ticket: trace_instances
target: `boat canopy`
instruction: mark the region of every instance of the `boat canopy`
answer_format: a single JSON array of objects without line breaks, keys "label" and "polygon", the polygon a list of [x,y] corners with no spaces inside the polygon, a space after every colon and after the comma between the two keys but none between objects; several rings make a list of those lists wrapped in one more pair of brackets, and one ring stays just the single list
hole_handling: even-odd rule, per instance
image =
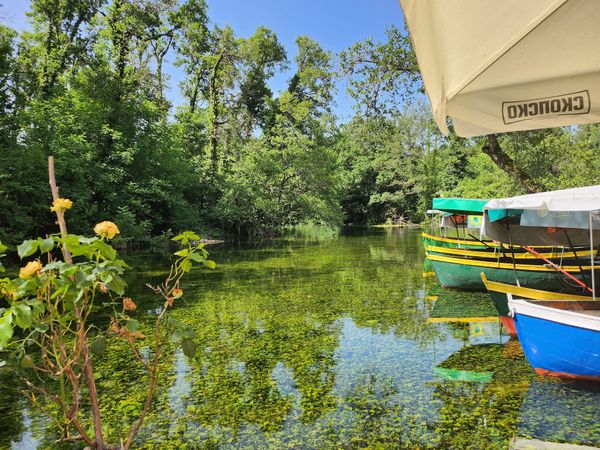
[{"label": "boat canopy", "polygon": [[578,245],[588,244],[590,240],[590,230],[593,230],[593,241],[600,242],[600,185],[553,191],[492,200],[485,205],[482,232],[491,238],[503,242],[524,245]]},{"label": "boat canopy", "polygon": [[432,204],[433,209],[447,213],[462,215],[482,215],[484,206],[488,203],[488,200],[455,198],[434,198]]},{"label": "boat canopy", "polygon": [[411,37],[425,87],[437,125],[444,134],[448,134],[447,116],[451,118],[457,135],[466,137],[493,133],[595,123],[600,122],[600,37],[600,2],[593,0],[400,0]]}]

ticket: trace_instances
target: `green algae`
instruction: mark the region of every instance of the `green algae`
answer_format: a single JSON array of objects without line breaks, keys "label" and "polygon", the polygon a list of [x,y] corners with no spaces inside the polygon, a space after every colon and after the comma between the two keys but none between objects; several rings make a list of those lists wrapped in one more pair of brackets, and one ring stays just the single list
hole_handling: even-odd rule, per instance
[{"label": "green algae", "polygon": [[[534,437],[550,441],[600,445],[600,393],[596,387],[536,378],[515,341],[503,335],[498,323],[427,323],[439,307],[426,298],[434,292],[445,302],[446,313],[461,317],[480,317],[490,315],[486,295],[443,290],[422,277],[423,251],[418,232],[394,229],[353,229],[343,235],[325,229],[295,229],[292,236],[258,247],[214,246],[211,255],[219,264],[215,272],[193,271],[172,317],[195,331],[198,348],[195,358],[187,359],[177,347],[169,348],[162,363],[160,383],[151,413],[137,440],[139,448],[410,448],[506,448],[513,436]],[[146,378],[122,341],[109,339],[105,356],[94,358],[106,433],[112,441],[122,435],[141,409]],[[13,390],[0,390],[0,404],[5,418],[0,433],[0,446],[28,442],[28,448],[57,448],[55,435],[45,419]],[[146,335],[158,305],[143,284],[159,280],[169,257],[159,254],[137,254],[128,259],[136,270],[128,280],[138,307],[137,317]],[[486,380],[451,379],[438,369],[485,374]],[[10,369],[3,370],[7,385],[14,381]]]},{"label": "green algae", "polygon": [[489,295],[482,295],[478,293],[460,291],[453,289],[442,289],[431,289],[429,295],[438,297],[435,301],[431,316],[437,318],[451,317],[455,318],[476,317],[497,317],[497,311],[492,300]]}]

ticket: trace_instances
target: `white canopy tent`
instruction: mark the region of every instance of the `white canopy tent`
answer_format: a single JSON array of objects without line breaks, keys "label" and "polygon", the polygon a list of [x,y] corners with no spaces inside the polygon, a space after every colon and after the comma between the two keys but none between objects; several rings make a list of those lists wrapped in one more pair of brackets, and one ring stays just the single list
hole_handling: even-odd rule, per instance
[{"label": "white canopy tent", "polygon": [[457,135],[466,136],[600,122],[600,0],[400,0],[412,39],[425,86],[437,124],[442,132],[448,133],[446,118],[451,116]]}]

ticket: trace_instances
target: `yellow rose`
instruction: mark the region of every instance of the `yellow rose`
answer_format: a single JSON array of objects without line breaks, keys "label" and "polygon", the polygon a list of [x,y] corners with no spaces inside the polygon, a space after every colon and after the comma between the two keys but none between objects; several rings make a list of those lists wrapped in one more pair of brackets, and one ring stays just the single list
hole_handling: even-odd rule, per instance
[{"label": "yellow rose", "polygon": [[34,261],[29,261],[25,267],[21,268],[19,274],[20,278],[26,279],[30,278],[42,269],[42,265],[40,261],[36,260]]},{"label": "yellow rose", "polygon": [[179,297],[183,296],[183,290],[179,288],[176,288],[171,291],[171,295],[175,298],[179,298]]},{"label": "yellow rose", "polygon": [[114,238],[115,235],[120,233],[118,227],[113,223],[109,221],[105,221],[97,224],[94,228],[94,232],[101,237],[110,239]]},{"label": "yellow rose", "polygon": [[66,210],[71,208],[72,206],[72,201],[68,199],[62,198],[57,198],[57,199],[53,201],[53,205],[50,209],[51,211],[58,212]]}]

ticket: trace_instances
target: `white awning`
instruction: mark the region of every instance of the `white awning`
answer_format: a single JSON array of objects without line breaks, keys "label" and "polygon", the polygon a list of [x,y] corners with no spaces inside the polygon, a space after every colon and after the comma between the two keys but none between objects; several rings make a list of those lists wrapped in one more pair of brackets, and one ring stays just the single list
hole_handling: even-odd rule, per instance
[{"label": "white awning", "polygon": [[442,132],[448,133],[446,119],[451,116],[457,135],[467,136],[600,122],[600,0],[400,0],[412,39],[425,86],[437,124]]},{"label": "white awning", "polygon": [[[600,185],[546,192],[492,200],[484,206],[484,222],[481,233],[500,242],[525,245],[585,245],[590,243],[590,220],[593,231],[593,241],[600,245],[600,216],[598,212],[600,208]],[[525,217],[524,211],[536,211],[532,217]],[[517,216],[521,221],[510,220],[511,216]],[[503,216],[508,216],[508,220],[495,220]],[[583,221],[578,213],[585,213]],[[526,225],[527,223],[539,224],[535,226]],[[553,217],[553,213],[570,213],[568,214],[557,214]],[[549,226],[541,226],[547,221]],[[568,224],[561,227],[561,223]]]},{"label": "white awning", "polygon": [[495,209],[520,209],[563,212],[564,211],[585,211],[587,212],[600,210],[600,185],[545,192],[512,197],[508,198],[491,200],[484,206],[484,210]]}]

